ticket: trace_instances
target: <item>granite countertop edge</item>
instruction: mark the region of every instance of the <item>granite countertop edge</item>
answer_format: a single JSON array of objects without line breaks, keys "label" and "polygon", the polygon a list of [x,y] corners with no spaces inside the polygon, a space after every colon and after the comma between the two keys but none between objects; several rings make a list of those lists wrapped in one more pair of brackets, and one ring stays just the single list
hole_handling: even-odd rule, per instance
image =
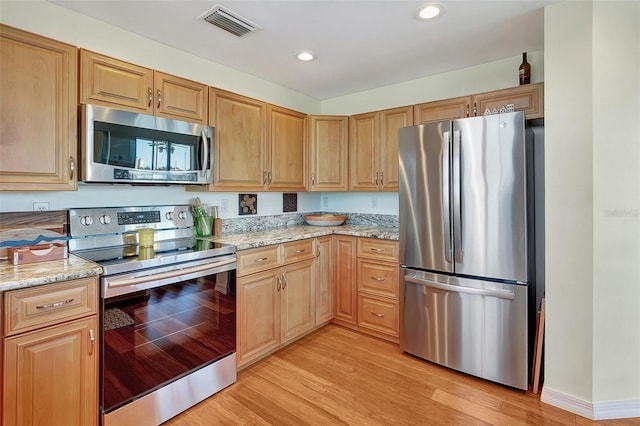
[{"label": "granite countertop edge", "polygon": [[210,241],[225,243],[235,245],[238,251],[244,250],[276,244],[330,235],[344,235],[397,241],[399,232],[398,228],[387,228],[368,225],[361,225],[319,226],[301,225],[284,228],[277,228],[261,231],[249,231],[244,233],[230,234],[225,234],[209,238]]},{"label": "granite countertop edge", "polygon": [[63,281],[83,278],[101,275],[102,269],[99,265],[71,254],[66,259],[20,265],[13,265],[6,260],[0,260],[0,293],[7,291],[44,285]]},{"label": "granite countertop edge", "polygon": [[[210,241],[232,244],[239,251],[276,244],[331,235],[344,235],[398,241],[398,228],[387,228],[368,225],[345,225],[324,227],[320,226],[301,225],[284,228],[276,228],[260,231],[251,231],[234,234],[226,234],[209,238]],[[7,291],[44,285],[69,280],[97,276],[102,273],[102,268],[98,265],[71,254],[67,259],[21,265],[12,265],[6,260],[0,260],[0,293]]]}]

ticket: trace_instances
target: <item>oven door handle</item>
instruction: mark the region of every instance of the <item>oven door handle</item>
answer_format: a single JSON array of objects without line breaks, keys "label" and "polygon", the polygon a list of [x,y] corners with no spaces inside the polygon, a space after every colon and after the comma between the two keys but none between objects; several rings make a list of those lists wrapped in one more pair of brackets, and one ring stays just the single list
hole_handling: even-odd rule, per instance
[{"label": "oven door handle", "polygon": [[155,273],[144,276],[115,278],[108,279],[108,287],[110,288],[134,285],[138,285],[167,279],[178,278],[178,277],[188,279],[187,274],[196,274],[204,272],[209,273],[223,272],[219,268],[226,265],[235,264],[236,258],[218,262],[214,264],[208,264],[200,265],[158,273]]}]

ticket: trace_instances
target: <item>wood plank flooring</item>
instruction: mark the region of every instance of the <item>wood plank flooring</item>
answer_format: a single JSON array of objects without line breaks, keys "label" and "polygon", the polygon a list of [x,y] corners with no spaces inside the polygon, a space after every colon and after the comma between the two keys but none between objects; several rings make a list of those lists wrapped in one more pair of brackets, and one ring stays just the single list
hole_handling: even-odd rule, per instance
[{"label": "wood plank flooring", "polygon": [[580,425],[619,426],[640,425],[640,419],[595,422],[540,402],[537,395],[501,386],[438,366],[403,353],[398,346],[336,325],[328,325],[297,341],[239,372],[236,383],[169,421],[165,425],[350,425]]}]

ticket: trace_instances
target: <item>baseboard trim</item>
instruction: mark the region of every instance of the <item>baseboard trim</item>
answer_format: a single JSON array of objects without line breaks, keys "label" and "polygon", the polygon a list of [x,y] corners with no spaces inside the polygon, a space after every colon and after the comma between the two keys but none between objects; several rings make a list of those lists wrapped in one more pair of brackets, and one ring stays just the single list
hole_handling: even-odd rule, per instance
[{"label": "baseboard trim", "polygon": [[616,419],[640,417],[640,399],[636,400],[611,401],[601,402],[594,403],[594,420],[601,420]]},{"label": "baseboard trim", "polygon": [[601,420],[618,419],[640,417],[640,400],[609,401],[593,403],[574,396],[568,395],[550,388],[543,386],[541,397],[541,401],[592,420]]}]

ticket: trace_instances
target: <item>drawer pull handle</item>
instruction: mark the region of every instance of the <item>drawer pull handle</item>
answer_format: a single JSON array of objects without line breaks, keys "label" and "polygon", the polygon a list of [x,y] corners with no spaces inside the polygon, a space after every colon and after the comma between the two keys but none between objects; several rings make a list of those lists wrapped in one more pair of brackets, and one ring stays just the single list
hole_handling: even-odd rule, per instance
[{"label": "drawer pull handle", "polygon": [[268,259],[268,257],[262,257],[264,258],[259,258],[253,261],[255,262],[253,263],[257,263],[262,262]]},{"label": "drawer pull handle", "polygon": [[50,304],[40,305],[36,306],[36,309],[47,309],[56,308],[73,302],[74,301],[73,297],[72,299],[68,299],[63,301]]},{"label": "drawer pull handle", "polygon": [[300,249],[295,251],[297,252],[295,253],[301,253],[305,252],[305,249]]},{"label": "drawer pull handle", "polygon": [[94,351],[95,343],[95,336],[94,331],[92,328],[89,332],[90,342],[90,346],[89,355],[92,355]]},{"label": "drawer pull handle", "polygon": [[379,248],[372,248],[374,247],[370,248],[371,251],[379,252],[383,252],[386,250]]},{"label": "drawer pull handle", "polygon": [[377,281],[384,281],[384,277],[377,277],[371,276],[370,278]]},{"label": "drawer pull handle", "polygon": [[371,314],[377,317],[380,317],[381,318],[385,316],[384,313],[371,312]]}]

